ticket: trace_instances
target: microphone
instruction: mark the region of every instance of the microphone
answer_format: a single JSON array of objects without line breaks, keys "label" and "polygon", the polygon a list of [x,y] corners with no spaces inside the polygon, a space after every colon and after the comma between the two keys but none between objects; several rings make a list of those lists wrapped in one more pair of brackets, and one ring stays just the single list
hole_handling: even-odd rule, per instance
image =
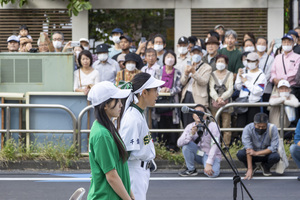
[{"label": "microphone", "polygon": [[200,111],[190,108],[186,106],[183,106],[181,109],[182,112],[185,113],[194,113],[201,117],[203,117],[205,115],[209,117],[211,116],[211,114]]}]

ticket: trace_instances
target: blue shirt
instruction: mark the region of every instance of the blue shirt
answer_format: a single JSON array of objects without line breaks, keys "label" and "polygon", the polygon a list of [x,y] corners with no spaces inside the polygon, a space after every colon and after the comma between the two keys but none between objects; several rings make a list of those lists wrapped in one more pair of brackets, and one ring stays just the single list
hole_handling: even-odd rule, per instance
[{"label": "blue shirt", "polygon": [[255,128],[254,123],[249,123],[244,129],[242,135],[242,142],[244,146],[245,149],[252,149],[255,151],[259,151],[267,149],[271,150],[273,152],[277,152],[277,151],[279,144],[279,140],[277,127],[274,125],[271,131],[271,139],[270,136],[269,131],[270,123],[268,123],[266,132],[264,134],[260,135],[259,134],[255,132]]},{"label": "blue shirt", "polygon": [[299,144],[298,143],[300,140],[300,120],[298,120],[297,126],[295,132],[294,140],[295,144]]}]

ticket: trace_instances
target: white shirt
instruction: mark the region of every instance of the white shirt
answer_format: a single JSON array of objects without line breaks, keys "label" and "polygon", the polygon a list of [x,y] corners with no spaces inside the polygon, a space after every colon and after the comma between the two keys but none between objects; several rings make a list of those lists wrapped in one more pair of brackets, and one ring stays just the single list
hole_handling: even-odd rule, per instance
[{"label": "white shirt", "polygon": [[155,158],[155,150],[154,146],[145,117],[137,108],[130,106],[124,114],[122,118],[119,133],[123,140],[127,150],[131,152],[128,160],[134,160],[149,161]]},{"label": "white shirt", "polygon": [[[97,70],[94,70],[88,74],[85,74],[81,69],[79,69],[75,71],[74,72],[74,92],[77,89],[84,89],[89,85],[91,84],[95,84],[99,82],[99,74]],[[79,71],[80,70],[80,80],[79,77]]]},{"label": "white shirt", "polygon": [[152,76],[154,76],[156,69],[157,71],[160,67],[160,66],[156,61],[155,64],[149,68],[148,65],[148,64],[141,69],[141,71],[149,74]]},{"label": "white shirt", "polygon": [[95,69],[99,72],[99,82],[105,81],[109,81],[113,83],[115,83],[116,75],[117,77],[117,72],[121,70],[120,69],[118,62],[110,58],[108,58],[108,60],[104,63],[100,62],[100,60],[95,61],[92,66]]},{"label": "white shirt", "polygon": [[[267,85],[265,89],[265,93],[271,94],[272,92],[273,86],[272,88],[272,83],[270,83],[271,73],[271,68],[274,60],[273,56],[270,55],[268,59],[267,64],[266,61],[268,56],[267,52],[266,54],[265,52],[264,55],[260,58],[259,63],[259,67],[265,74],[267,82]],[[264,70],[265,62],[266,64],[266,66]]]},{"label": "white shirt", "polygon": [[184,70],[187,65],[188,65],[187,62],[187,61],[191,61],[191,57],[189,53],[188,53],[184,59],[181,58],[179,54],[177,57],[177,62],[175,66],[173,66],[181,72],[181,74],[184,74]]}]

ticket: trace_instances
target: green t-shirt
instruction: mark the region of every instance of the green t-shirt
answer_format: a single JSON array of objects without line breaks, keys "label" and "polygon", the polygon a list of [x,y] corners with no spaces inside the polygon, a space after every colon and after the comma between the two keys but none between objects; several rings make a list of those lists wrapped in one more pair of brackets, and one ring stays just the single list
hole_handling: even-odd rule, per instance
[{"label": "green t-shirt", "polygon": [[119,152],[117,146],[114,141],[113,137],[109,131],[103,126],[96,121],[95,121],[91,129],[89,141],[89,157],[92,175],[92,178],[87,200],[91,200],[98,199],[105,200],[112,200],[121,199],[114,191],[107,181],[105,174],[111,170],[115,169],[120,177],[129,195],[130,195],[130,178],[129,174],[128,165],[126,161],[124,164],[122,160],[119,156]]},{"label": "green t-shirt", "polygon": [[228,66],[228,70],[232,72],[233,73],[238,73],[238,69],[241,68],[243,68],[243,66],[241,58],[242,54],[238,49],[234,49],[233,51],[229,51],[225,48],[219,50],[219,54],[222,54],[227,56],[229,61]]}]

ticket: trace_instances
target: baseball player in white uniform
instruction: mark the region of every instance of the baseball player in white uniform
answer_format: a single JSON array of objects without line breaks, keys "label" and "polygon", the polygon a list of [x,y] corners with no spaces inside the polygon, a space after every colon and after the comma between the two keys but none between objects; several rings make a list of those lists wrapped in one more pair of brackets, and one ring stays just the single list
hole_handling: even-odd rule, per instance
[{"label": "baseball player in white uniform", "polygon": [[159,80],[146,73],[138,73],[132,80],[132,93],[126,101],[124,113],[121,119],[120,129],[119,132],[130,155],[128,160],[128,164],[132,191],[137,200],[146,200],[146,194],[148,189],[150,174],[150,169],[151,162],[155,157],[155,149],[143,111],[149,106],[154,106],[158,95],[157,88],[165,83],[163,81]]}]

